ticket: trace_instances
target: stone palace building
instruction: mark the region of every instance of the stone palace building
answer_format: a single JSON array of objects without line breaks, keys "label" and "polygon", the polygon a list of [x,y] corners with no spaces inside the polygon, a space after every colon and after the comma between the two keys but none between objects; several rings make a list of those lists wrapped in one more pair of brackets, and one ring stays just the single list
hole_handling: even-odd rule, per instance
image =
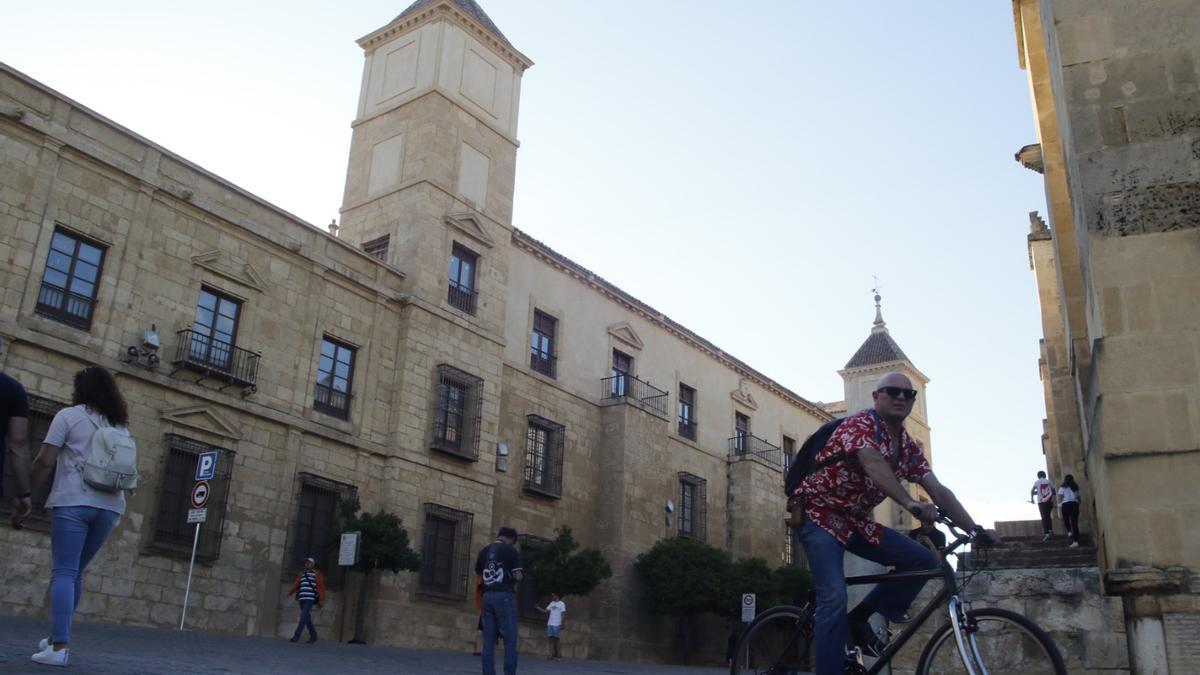
[{"label": "stone palace building", "polygon": [[[272,636],[287,634],[296,618],[284,591],[308,554],[330,575],[331,598],[317,618],[327,636],[351,625],[354,579],[337,569],[338,501],[355,494],[370,511],[382,508],[401,516],[424,562],[419,574],[379,575],[366,625],[371,642],[464,650],[475,635],[472,558],[502,524],[519,529],[525,550],[542,545],[561,525],[609,558],[615,574],[589,598],[575,601],[564,650],[572,658],[668,659],[675,628],[640,608],[632,561],[662,537],[694,537],[741,555],[788,563],[793,553],[783,516],[782,469],[800,441],[834,415],[520,230],[511,223],[521,76],[531,65],[472,0],[422,0],[358,42],[366,54],[339,227],[321,230],[0,63],[0,333],[7,343],[2,368],[22,381],[32,397],[32,441],[37,447],[53,414],[70,401],[71,374],[91,362],[114,371],[130,403],[143,481],[117,531],[89,573],[82,617],[153,626],[178,626],[193,532],[186,519],[197,453],[216,451],[220,457],[201,533],[187,625],[192,629]],[[0,611],[44,614],[49,542],[44,513],[22,532],[0,527]],[[906,358],[878,315],[870,336],[843,371],[848,399],[830,410],[869,405],[870,384],[883,372],[906,368],[923,392],[927,380]],[[524,650],[545,648],[529,592],[522,595]],[[924,395],[911,426],[929,449]],[[884,512],[880,517],[903,525],[905,515]]]}]

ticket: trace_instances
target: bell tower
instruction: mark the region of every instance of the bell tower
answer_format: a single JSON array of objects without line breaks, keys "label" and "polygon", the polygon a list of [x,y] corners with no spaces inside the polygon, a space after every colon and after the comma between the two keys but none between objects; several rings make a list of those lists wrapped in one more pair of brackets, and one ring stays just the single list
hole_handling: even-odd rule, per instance
[{"label": "bell tower", "polygon": [[[533,62],[516,50],[474,0],[418,0],[388,24],[359,40],[365,59],[342,206],[340,236],[405,271],[409,292],[433,299],[446,294],[446,283],[461,271],[449,267],[462,256],[471,257],[470,273],[484,279],[505,278],[488,252],[511,228],[520,86],[523,73]],[[480,304],[488,301],[487,290],[472,283],[470,293],[478,292]]]}]

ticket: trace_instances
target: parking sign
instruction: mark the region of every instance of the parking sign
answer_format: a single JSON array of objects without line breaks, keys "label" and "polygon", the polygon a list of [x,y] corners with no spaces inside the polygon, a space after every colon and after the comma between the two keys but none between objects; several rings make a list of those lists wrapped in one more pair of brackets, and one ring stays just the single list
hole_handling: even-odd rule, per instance
[{"label": "parking sign", "polygon": [[217,461],[217,452],[205,452],[199,454],[197,460],[195,481],[211,480],[215,477],[215,473]]}]

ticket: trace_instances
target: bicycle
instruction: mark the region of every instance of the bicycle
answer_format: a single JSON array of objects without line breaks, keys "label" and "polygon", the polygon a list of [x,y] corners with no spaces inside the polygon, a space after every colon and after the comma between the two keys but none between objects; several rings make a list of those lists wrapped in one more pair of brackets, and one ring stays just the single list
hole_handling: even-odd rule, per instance
[{"label": "bicycle", "polygon": [[[847,586],[895,582],[905,580],[939,578],[944,582],[940,592],[894,637],[870,667],[864,665],[861,651],[855,650],[853,660],[848,653],[845,674],[872,675],[880,672],[941,606],[946,606],[948,620],[933,633],[920,655],[916,670],[917,675],[940,675],[949,673],[975,675],[1033,675],[1044,673],[1063,675],[1067,673],[1062,656],[1051,638],[1031,620],[1018,613],[998,608],[970,609],[968,602],[961,596],[957,573],[947,560],[947,555],[974,539],[972,535],[955,526],[947,517],[941,515],[939,522],[948,526],[955,540],[940,552],[940,568],[920,571],[847,577]],[[810,591],[807,604],[800,606],[779,606],[766,610],[752,621],[738,642],[730,671],[731,675],[797,675],[804,672],[813,637],[815,592]],[[960,587],[965,588],[971,578],[967,576]]]}]

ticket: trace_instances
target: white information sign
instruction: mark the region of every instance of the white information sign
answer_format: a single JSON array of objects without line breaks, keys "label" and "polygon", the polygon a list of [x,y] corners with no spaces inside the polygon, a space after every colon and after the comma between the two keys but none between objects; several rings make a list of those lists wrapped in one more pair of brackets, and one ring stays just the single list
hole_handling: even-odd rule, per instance
[{"label": "white information sign", "polygon": [[360,532],[346,532],[341,534],[338,561],[338,566],[352,566],[356,564],[357,560],[360,536]]},{"label": "white information sign", "polygon": [[741,618],[742,622],[748,623],[753,621],[756,615],[756,595],[753,593],[743,593],[741,605],[742,613]]},{"label": "white information sign", "polygon": [[206,521],[207,512],[207,508],[196,508],[188,510],[187,523],[202,523]]}]

